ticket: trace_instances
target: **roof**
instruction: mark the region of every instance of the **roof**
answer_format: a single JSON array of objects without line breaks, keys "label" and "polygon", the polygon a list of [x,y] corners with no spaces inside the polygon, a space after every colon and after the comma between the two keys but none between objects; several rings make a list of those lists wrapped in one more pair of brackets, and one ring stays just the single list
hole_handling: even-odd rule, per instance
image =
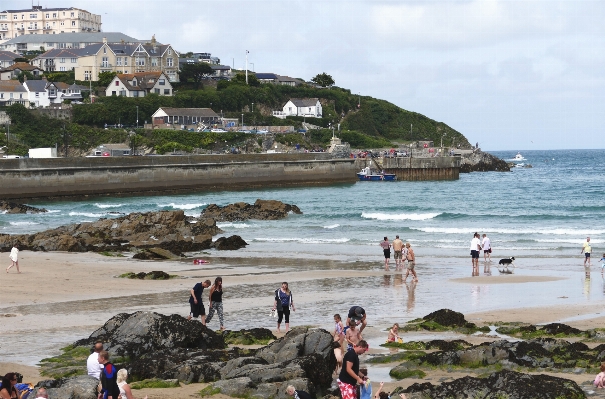
[{"label": "roof", "polygon": [[38,67],[25,62],[18,62],[8,67],[1,70],[1,72],[12,71],[17,69],[23,71],[42,70]]},{"label": "roof", "polygon": [[164,111],[167,115],[172,116],[198,117],[219,117],[212,109],[208,108],[176,108],[162,107],[158,109]]},{"label": "roof", "polygon": [[304,80],[293,78],[287,76],[277,75],[277,80],[280,82],[294,82],[300,84],[304,83]]},{"label": "roof", "polygon": [[317,102],[318,102],[318,98],[306,98],[302,99],[296,98],[291,98],[290,100],[295,106],[299,107],[303,107],[316,106]]},{"label": "roof", "polygon": [[30,92],[42,92],[46,91],[46,89],[48,82],[45,80],[29,80],[24,83],[24,85],[27,85],[27,90],[28,88]]},{"label": "roof", "polygon": [[211,65],[211,68],[214,70],[231,70],[231,68],[230,66],[220,65]]},{"label": "roof", "polygon": [[32,8],[16,10],[5,10],[0,12],[1,13],[8,13],[29,12],[39,12],[56,11],[60,11],[77,10],[84,11],[88,12],[88,11],[81,9],[72,7],[68,8],[52,8],[32,7]]},{"label": "roof", "polygon": [[272,73],[256,73],[256,77],[260,80],[277,80],[278,78],[276,74]]},{"label": "roof", "polygon": [[11,44],[36,43],[56,43],[60,42],[71,43],[102,43],[104,38],[109,43],[121,43],[122,41],[126,43],[141,43],[142,41],[131,37],[119,32],[76,32],[74,33],[42,34],[38,35],[22,35],[11,39],[3,43],[4,46]]},{"label": "roof", "polygon": [[[168,80],[164,73],[160,71],[156,71],[152,72],[140,72],[129,74],[121,74],[115,75],[124,85],[129,91],[140,91],[152,88],[155,84],[158,79],[162,76],[168,81]],[[132,85],[131,83],[136,77],[137,85]]]},{"label": "roof", "polygon": [[27,91],[23,85],[17,80],[0,80],[0,91],[5,92],[27,92]]},{"label": "roof", "polygon": [[42,54],[38,55],[35,59],[54,58],[74,58],[80,56],[79,49],[51,49]]},{"label": "roof", "polygon": [[0,51],[0,61],[13,60],[16,58],[21,57],[20,55],[9,51]]}]

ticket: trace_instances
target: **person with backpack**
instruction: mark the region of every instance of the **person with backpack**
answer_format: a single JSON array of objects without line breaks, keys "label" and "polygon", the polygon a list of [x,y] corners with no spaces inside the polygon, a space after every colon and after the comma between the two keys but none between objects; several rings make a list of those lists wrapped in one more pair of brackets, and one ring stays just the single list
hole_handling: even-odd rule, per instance
[{"label": "person with backpack", "polygon": [[278,315],[277,328],[277,332],[281,333],[280,326],[283,318],[285,317],[285,332],[287,333],[289,330],[289,324],[290,308],[295,312],[295,308],[293,302],[292,293],[289,289],[287,282],[283,282],[280,289],[277,289],[275,292],[273,310],[277,310]]}]

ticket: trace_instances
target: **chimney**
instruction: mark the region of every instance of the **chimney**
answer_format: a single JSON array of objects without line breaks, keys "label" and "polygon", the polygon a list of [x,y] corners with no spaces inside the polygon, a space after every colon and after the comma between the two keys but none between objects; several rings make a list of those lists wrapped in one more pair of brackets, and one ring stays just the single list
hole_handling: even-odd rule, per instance
[{"label": "chimney", "polygon": [[103,43],[106,44],[107,44],[107,38],[105,37],[103,37]]}]

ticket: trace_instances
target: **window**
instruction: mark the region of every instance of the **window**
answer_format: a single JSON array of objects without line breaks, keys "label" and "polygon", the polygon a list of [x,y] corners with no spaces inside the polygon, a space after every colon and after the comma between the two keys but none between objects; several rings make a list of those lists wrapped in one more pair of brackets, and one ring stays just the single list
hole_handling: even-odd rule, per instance
[{"label": "window", "polygon": [[132,94],[133,97],[139,97],[139,92],[137,91],[133,91]]},{"label": "window", "polygon": [[158,58],[156,57],[152,57],[151,60],[151,66],[155,66],[154,67],[158,66]]},{"label": "window", "polygon": [[124,57],[124,66],[128,66],[128,57]]},{"label": "window", "polygon": [[65,58],[61,58],[60,61],[60,63],[65,63]]},{"label": "window", "polygon": [[7,15],[0,15],[0,20],[6,20],[7,19]]},{"label": "window", "polygon": [[102,57],[102,65],[100,66],[104,67],[108,67],[109,65],[108,61],[108,57]]},{"label": "window", "polygon": [[165,79],[159,79],[158,82],[159,85],[165,85]]},{"label": "window", "polygon": [[84,80],[87,81],[90,79],[90,72],[88,71],[84,71]]},{"label": "window", "polygon": [[0,98],[4,98],[4,93],[0,93]]},{"label": "window", "polygon": [[154,92],[159,95],[160,93],[160,89],[154,89]]},{"label": "window", "polygon": [[30,14],[30,19],[36,19],[37,18],[37,14]]},{"label": "window", "polygon": [[76,25],[76,21],[72,21],[72,27],[75,27]]},{"label": "window", "polygon": [[136,57],[135,60],[136,67],[137,66],[145,66],[145,58],[140,57]]},{"label": "window", "polygon": [[52,14],[54,19],[55,18],[57,17],[57,14],[55,13]]},{"label": "window", "polygon": [[172,50],[170,49],[168,49],[168,55],[172,55]]},{"label": "window", "polygon": [[50,14],[48,13],[46,13],[45,16],[45,18],[50,18]]},{"label": "window", "polygon": [[13,93],[10,93],[10,97],[11,99],[15,96],[14,95]]},{"label": "window", "polygon": [[39,92],[36,92],[35,95],[36,98],[39,98]]},{"label": "window", "polygon": [[170,89],[164,89],[164,95],[170,95]]},{"label": "window", "polygon": [[77,58],[71,58],[71,63],[77,63]]},{"label": "window", "polygon": [[66,68],[64,67],[60,67],[59,70],[62,71],[66,71]]},{"label": "window", "polygon": [[71,12],[71,17],[74,17],[75,16],[74,12]]},{"label": "window", "polygon": [[122,64],[122,57],[117,57],[116,61],[116,65],[119,66],[123,65]]},{"label": "window", "polygon": [[173,58],[167,58],[167,65],[168,67],[172,67],[173,65]]},{"label": "window", "polygon": [[103,49],[103,53],[106,54],[107,54],[107,49],[105,46]]},{"label": "window", "polygon": [[121,90],[119,93],[120,96],[122,96],[126,97],[127,95],[126,96],[126,92],[125,90]]},{"label": "window", "polygon": [[114,85],[119,86],[119,80],[114,83],[116,84]]},{"label": "window", "polygon": [[12,19],[17,20],[18,19],[17,15],[14,15],[14,18]]}]

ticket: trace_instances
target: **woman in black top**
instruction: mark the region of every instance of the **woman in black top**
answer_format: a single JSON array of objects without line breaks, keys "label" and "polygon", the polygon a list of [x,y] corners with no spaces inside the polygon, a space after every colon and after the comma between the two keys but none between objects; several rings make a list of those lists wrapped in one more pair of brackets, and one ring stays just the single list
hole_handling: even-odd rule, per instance
[{"label": "woman in black top", "polygon": [[213,317],[215,310],[218,314],[221,332],[225,330],[224,325],[223,311],[222,296],[223,292],[222,287],[222,277],[217,277],[213,285],[210,290],[210,299],[209,310],[208,314],[206,318],[206,323],[209,323]]},{"label": "woman in black top", "polygon": [[18,394],[15,386],[17,382],[17,377],[15,373],[7,373],[2,379],[2,389],[0,389],[0,398],[5,399],[18,399]]}]

